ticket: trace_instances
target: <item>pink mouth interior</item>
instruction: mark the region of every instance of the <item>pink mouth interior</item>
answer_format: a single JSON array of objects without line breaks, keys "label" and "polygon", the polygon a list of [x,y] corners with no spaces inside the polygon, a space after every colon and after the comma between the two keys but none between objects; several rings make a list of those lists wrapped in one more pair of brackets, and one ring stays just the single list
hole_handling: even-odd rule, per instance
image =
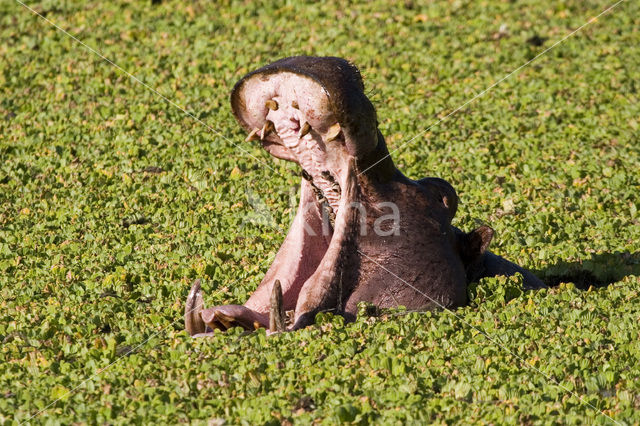
[{"label": "pink mouth interior", "polygon": [[[311,179],[315,187],[320,190],[336,215],[340,199],[339,186],[339,177],[343,172],[342,167],[343,161],[335,161],[327,148],[326,136],[336,121],[330,108],[328,98],[323,88],[313,80],[293,73],[284,72],[251,79],[245,83],[241,93],[246,107],[242,114],[242,118],[252,129],[261,129],[267,121],[273,123],[274,131],[267,135],[261,135],[264,148],[275,156],[297,162]],[[330,143],[339,144],[343,143],[341,135]],[[308,131],[300,133],[307,126]]]},{"label": "pink mouth interior", "polygon": [[[341,186],[347,168],[343,133],[327,138],[328,134],[336,123],[325,91],[318,83],[306,77],[286,72],[251,78],[245,82],[240,95],[246,107],[241,112],[241,118],[250,130],[262,130],[266,124],[273,123],[268,132],[259,132],[263,147],[274,156],[296,162],[303,168],[303,176],[310,182],[302,184],[300,209],[295,221],[304,221],[304,232],[290,233],[281,250],[287,250],[286,262],[273,268],[282,276],[272,277],[282,280],[284,309],[294,309],[300,290],[305,282],[315,272],[327,251],[334,233],[332,226],[327,230],[318,208],[310,202],[328,210],[332,223],[338,213],[341,200]],[[259,311],[265,310],[260,301],[246,306]],[[292,228],[300,224],[293,223]]]}]

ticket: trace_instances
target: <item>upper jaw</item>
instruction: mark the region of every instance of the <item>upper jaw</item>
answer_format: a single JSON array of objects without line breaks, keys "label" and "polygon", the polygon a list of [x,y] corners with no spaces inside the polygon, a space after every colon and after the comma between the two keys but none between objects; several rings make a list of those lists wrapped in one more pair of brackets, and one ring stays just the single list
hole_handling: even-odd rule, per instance
[{"label": "upper jaw", "polygon": [[[263,67],[246,75],[235,86],[231,95],[231,103],[234,114],[242,126],[255,138],[255,130],[260,131],[268,124],[267,115],[274,99],[279,99],[279,107],[289,108],[293,103],[302,114],[305,122],[324,139],[330,138],[336,133],[336,123],[343,138],[343,143],[348,153],[355,158],[361,158],[375,150],[378,141],[376,115],[374,107],[364,94],[364,88],[360,74],[356,67],[341,58],[300,56],[283,59]],[[291,160],[291,156],[282,148],[266,145],[266,149],[276,157]],[[277,134],[269,133],[262,138],[269,142],[284,145]]]}]

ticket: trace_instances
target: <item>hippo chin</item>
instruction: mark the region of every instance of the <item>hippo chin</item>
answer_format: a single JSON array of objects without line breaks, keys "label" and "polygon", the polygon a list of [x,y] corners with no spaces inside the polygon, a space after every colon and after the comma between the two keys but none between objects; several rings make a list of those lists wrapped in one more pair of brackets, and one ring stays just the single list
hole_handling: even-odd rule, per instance
[{"label": "hippo chin", "polygon": [[[236,84],[230,97],[234,115],[249,134],[247,140],[258,140],[271,155],[298,163],[302,170],[300,205],[287,236],[273,263],[255,292],[244,305],[225,305],[204,309],[198,280],[188,296],[185,312],[185,327],[192,336],[238,325],[249,330],[265,326],[273,331],[294,330],[312,324],[318,311],[331,311],[354,319],[358,303],[364,300],[385,309],[402,305],[410,309],[453,308],[467,304],[467,284],[483,277],[522,273],[526,289],[545,287],[532,273],[486,250],[493,236],[492,228],[483,226],[467,234],[452,226],[451,221],[457,211],[458,197],[452,186],[440,178],[426,178],[416,181],[406,178],[394,165],[378,127],[375,109],[365,94],[361,76],[357,68],[343,59],[331,57],[291,57],[274,62],[247,75]],[[284,311],[289,313],[289,325],[285,324]]]}]

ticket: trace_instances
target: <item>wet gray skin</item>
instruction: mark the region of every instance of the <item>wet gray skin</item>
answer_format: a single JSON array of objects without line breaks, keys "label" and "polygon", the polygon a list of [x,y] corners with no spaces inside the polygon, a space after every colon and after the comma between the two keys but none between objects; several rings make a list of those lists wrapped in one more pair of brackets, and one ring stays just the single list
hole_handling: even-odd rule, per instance
[{"label": "wet gray skin", "polygon": [[235,117],[248,134],[247,143],[260,143],[273,156],[298,163],[302,170],[300,205],[287,236],[273,263],[255,292],[244,305],[225,305],[204,309],[199,280],[194,284],[185,307],[185,327],[191,335],[203,335],[217,328],[224,330],[237,325],[249,330],[262,327],[270,328],[295,330],[313,323],[316,313],[323,311],[339,313],[350,319],[355,317],[358,302],[368,301],[382,308],[401,306],[413,309],[453,308],[467,304],[467,284],[483,277],[521,273],[527,289],[546,287],[534,274],[486,250],[493,236],[492,228],[483,226],[466,234],[450,224],[459,204],[457,194],[450,184],[440,178],[408,179],[397,169],[388,153],[384,138],[378,129],[375,109],[364,93],[362,78],[357,68],[343,59],[331,57],[291,57],[274,62],[243,77],[232,90],[231,103]]}]

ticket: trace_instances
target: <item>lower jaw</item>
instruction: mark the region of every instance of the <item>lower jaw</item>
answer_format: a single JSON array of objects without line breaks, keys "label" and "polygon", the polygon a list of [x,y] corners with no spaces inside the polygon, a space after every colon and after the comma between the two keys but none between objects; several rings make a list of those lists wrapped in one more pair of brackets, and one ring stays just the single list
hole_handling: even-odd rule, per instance
[{"label": "lower jaw", "polygon": [[358,221],[358,210],[352,207],[352,203],[358,202],[355,169],[353,161],[349,161],[340,178],[342,192],[335,218],[335,225],[331,231],[329,243],[318,265],[315,270],[302,286],[297,299],[295,317],[297,322],[301,316],[312,314],[317,310],[328,309],[335,309],[342,311],[345,300],[344,294],[353,283],[349,282],[352,266],[348,259],[354,256],[356,248],[356,241],[354,233],[357,229]]}]

